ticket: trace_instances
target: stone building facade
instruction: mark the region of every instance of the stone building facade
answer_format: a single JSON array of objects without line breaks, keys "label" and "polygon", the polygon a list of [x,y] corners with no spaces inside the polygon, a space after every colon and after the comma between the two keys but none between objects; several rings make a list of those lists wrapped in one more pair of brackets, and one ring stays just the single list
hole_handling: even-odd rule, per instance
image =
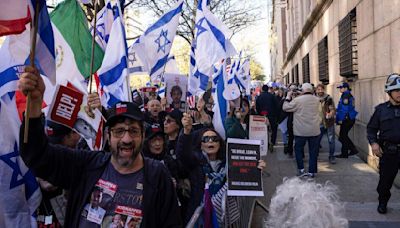
[{"label": "stone building facade", "polygon": [[354,142],[361,152],[359,156],[372,166],[377,167],[378,159],[372,155],[366,139],[366,126],[376,105],[389,99],[384,91],[384,84],[388,74],[395,72],[400,72],[400,0],[274,0],[271,30],[271,73],[273,80],[289,83],[294,82],[302,83],[308,81],[315,84],[322,82],[326,85],[328,93],[334,97],[336,104],[341,94],[336,88],[338,84],[345,81],[350,83],[356,103],[356,109],[359,113],[354,127],[350,134]]}]

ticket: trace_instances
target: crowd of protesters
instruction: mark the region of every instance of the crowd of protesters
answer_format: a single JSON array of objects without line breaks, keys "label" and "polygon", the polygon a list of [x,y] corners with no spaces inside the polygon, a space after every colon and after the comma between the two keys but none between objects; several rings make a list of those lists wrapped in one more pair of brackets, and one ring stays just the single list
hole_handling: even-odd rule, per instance
[{"label": "crowd of protesters", "polygon": [[[88,100],[89,111],[96,108],[101,109],[106,118],[104,151],[95,152],[87,150],[74,130],[45,119],[41,111],[45,86],[36,69],[27,67],[19,82],[19,88],[24,94],[31,93],[31,110],[28,143],[21,143],[21,157],[38,178],[43,194],[42,203],[38,210],[38,224],[42,227],[49,225],[57,227],[180,227],[188,223],[197,208],[204,201],[205,185],[213,196],[223,195],[220,191],[227,191],[226,141],[213,127],[212,95],[208,92],[198,99],[195,108],[190,110],[176,98],[171,104],[167,104],[166,99],[155,96],[147,101],[144,108],[133,102],[120,102],[107,110],[101,106],[99,97],[91,94]],[[249,139],[250,115],[265,115],[271,133],[269,137],[269,151],[273,153],[279,128],[281,130],[285,154],[292,158],[294,153],[297,166],[297,177],[314,178],[318,172],[317,161],[323,135],[327,135],[329,146],[329,163],[334,165],[337,158],[344,158],[359,153],[347,134],[354,124],[357,113],[354,107],[354,101],[349,84],[343,82],[338,88],[342,94],[336,108],[333,98],[327,94],[323,84],[314,85],[307,83],[283,86],[275,83],[264,85],[260,94],[240,97],[239,108],[234,101],[230,101],[230,109],[224,124],[227,138]],[[335,156],[335,123],[340,125],[339,141],[342,143],[341,154]],[[218,215],[228,216],[222,199],[217,199],[212,201]],[[309,159],[308,172],[304,167],[304,146],[308,143]],[[262,170],[267,164],[260,159],[257,167]],[[217,219],[221,226],[227,225],[222,217]],[[179,88],[171,92],[176,96],[181,96]],[[24,123],[21,128],[21,142],[24,130]],[[387,199],[381,211],[385,212]],[[231,212],[239,209],[230,208]],[[227,197],[228,202],[233,198]]]},{"label": "crowd of protesters", "polygon": [[[180,102],[181,90],[175,89],[170,93],[174,97],[171,104],[167,104],[166,99],[155,96],[149,97],[143,108],[133,102],[119,102],[107,110],[100,105],[100,98],[96,95],[89,95],[87,112],[96,108],[101,110],[106,119],[104,133],[105,143],[103,151],[90,151],[75,130],[60,124],[49,121],[42,113],[44,85],[36,69],[27,67],[19,82],[19,88],[24,94],[31,93],[31,107],[28,143],[21,143],[21,158],[40,180],[41,188],[44,193],[43,202],[38,211],[38,223],[41,227],[183,227],[192,217],[196,209],[203,203],[206,185],[213,198],[213,206],[219,215],[226,216],[225,207],[225,199],[227,190],[226,141],[214,128],[212,122],[213,116],[210,93],[204,94],[196,103],[196,107],[190,110]],[[229,116],[231,123],[227,125],[228,137],[248,138],[250,104],[248,100],[243,99],[242,105],[243,109],[231,109]],[[257,167],[261,170],[267,165],[260,159]],[[225,221],[223,217],[219,217],[218,221],[222,227]],[[227,197],[229,202],[237,202],[231,197]],[[239,210],[237,203],[232,210]],[[25,128],[21,127],[21,139]]]}]

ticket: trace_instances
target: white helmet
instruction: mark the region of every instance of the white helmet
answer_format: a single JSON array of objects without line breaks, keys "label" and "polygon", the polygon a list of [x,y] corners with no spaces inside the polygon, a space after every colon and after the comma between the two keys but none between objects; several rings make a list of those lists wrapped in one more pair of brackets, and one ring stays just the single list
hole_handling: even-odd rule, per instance
[{"label": "white helmet", "polygon": [[396,73],[393,73],[389,75],[385,84],[385,92],[389,93],[390,92],[394,90],[396,90],[400,89],[400,75]]}]

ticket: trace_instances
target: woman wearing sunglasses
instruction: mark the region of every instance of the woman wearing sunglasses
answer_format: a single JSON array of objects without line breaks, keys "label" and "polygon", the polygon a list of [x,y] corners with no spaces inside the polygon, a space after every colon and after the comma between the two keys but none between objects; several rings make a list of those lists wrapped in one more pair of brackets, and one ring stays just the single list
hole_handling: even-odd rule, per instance
[{"label": "woman wearing sunglasses", "polygon": [[[226,181],[226,155],[225,142],[217,132],[212,128],[204,128],[197,134],[191,133],[192,127],[192,119],[190,115],[185,113],[182,119],[183,130],[183,134],[180,135],[177,144],[177,153],[178,157],[186,167],[189,172],[189,178],[191,186],[191,194],[187,214],[185,218],[185,222],[189,221],[195,210],[201,203],[203,199],[205,183],[208,184],[211,195],[216,195],[223,187]],[[261,169],[265,168],[265,161],[260,160],[258,164],[258,168]]]}]

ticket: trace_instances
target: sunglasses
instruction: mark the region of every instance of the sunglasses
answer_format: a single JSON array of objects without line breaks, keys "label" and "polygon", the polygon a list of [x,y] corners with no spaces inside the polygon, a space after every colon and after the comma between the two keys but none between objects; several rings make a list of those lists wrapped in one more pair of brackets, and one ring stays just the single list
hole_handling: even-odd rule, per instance
[{"label": "sunglasses", "polygon": [[219,142],[220,138],[217,136],[203,136],[201,141],[204,143],[211,142]]}]

